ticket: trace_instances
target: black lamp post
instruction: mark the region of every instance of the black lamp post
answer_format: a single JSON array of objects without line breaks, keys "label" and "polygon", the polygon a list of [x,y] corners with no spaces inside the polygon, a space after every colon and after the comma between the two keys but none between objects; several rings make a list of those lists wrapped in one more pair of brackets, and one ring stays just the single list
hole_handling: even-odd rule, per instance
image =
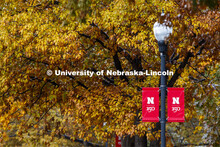
[{"label": "black lamp post", "polygon": [[[153,28],[154,34],[158,42],[160,55],[161,59],[161,73],[166,70],[165,65],[165,59],[167,50],[167,46],[165,42],[166,37],[168,37],[172,32],[172,27],[169,27],[164,24],[159,24],[161,23],[156,22]],[[161,147],[165,147],[166,145],[166,139],[165,135],[166,125],[165,105],[166,95],[166,76],[162,74],[161,75],[161,81],[160,85],[161,95],[161,116],[160,120],[161,126]]]}]

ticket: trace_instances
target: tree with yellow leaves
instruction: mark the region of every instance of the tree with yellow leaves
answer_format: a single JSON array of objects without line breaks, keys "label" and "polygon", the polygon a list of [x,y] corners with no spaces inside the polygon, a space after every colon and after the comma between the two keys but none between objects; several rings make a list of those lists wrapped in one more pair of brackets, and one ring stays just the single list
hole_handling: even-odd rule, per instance
[{"label": "tree with yellow leaves", "polygon": [[[100,71],[129,71],[160,70],[160,58],[157,43],[152,31],[153,25],[156,21],[161,22],[165,19],[171,22],[173,27],[173,33],[169,38],[166,68],[174,72],[174,76],[169,76],[167,81],[168,87],[185,87],[185,109],[186,123],[174,123],[167,126],[167,142],[169,146],[200,143],[219,144],[219,92],[217,75],[219,77],[219,14],[219,8],[210,9],[203,6],[193,7],[191,1],[159,1],[155,0],[147,1],[142,0],[130,1],[117,0],[113,1],[105,0],[101,1],[87,0],[78,1],[70,0],[62,0],[58,1],[50,0],[6,0],[0,4],[0,98],[0,139],[3,144],[7,144],[11,136],[16,136],[21,142],[31,142],[36,145],[51,145],[56,137],[69,136],[71,140],[81,139],[85,141],[98,140],[104,141],[117,135],[123,137],[121,146],[158,146],[160,142],[159,123],[141,122],[141,87],[158,87],[160,76],[155,76],[99,75],[95,74],[91,77],[83,75],[75,75],[57,76],[54,71],[90,71],[96,73]],[[166,16],[160,16],[163,8]]]}]

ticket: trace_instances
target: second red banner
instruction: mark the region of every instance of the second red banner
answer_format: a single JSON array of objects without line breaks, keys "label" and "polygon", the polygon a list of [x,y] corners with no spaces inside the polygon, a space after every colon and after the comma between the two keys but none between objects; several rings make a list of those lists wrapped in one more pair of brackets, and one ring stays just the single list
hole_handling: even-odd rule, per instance
[{"label": "second red banner", "polygon": [[184,122],[185,118],[184,120],[184,88],[167,88],[168,92],[167,100],[168,104],[168,112],[167,110],[168,116],[168,122]]}]

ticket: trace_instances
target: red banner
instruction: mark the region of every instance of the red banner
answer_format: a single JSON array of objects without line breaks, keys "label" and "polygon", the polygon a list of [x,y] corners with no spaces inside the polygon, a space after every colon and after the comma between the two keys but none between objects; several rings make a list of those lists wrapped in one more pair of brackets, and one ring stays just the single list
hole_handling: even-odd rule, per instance
[{"label": "red banner", "polygon": [[145,122],[159,122],[159,88],[142,88],[142,121]]},{"label": "red banner", "polygon": [[116,147],[121,147],[121,137],[120,137],[116,135]]},{"label": "red banner", "polygon": [[184,120],[184,88],[167,88],[168,92],[167,99],[168,99],[167,103],[168,101],[168,122],[184,122],[185,118]]}]

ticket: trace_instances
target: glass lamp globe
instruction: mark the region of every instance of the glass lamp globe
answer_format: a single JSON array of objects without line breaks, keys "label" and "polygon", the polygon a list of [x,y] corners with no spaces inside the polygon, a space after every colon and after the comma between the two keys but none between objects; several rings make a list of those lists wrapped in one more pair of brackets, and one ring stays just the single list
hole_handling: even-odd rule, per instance
[{"label": "glass lamp globe", "polygon": [[165,23],[161,24],[157,22],[156,22],[153,27],[154,34],[156,39],[158,40],[156,41],[164,41],[172,32],[172,27],[166,26]]}]

